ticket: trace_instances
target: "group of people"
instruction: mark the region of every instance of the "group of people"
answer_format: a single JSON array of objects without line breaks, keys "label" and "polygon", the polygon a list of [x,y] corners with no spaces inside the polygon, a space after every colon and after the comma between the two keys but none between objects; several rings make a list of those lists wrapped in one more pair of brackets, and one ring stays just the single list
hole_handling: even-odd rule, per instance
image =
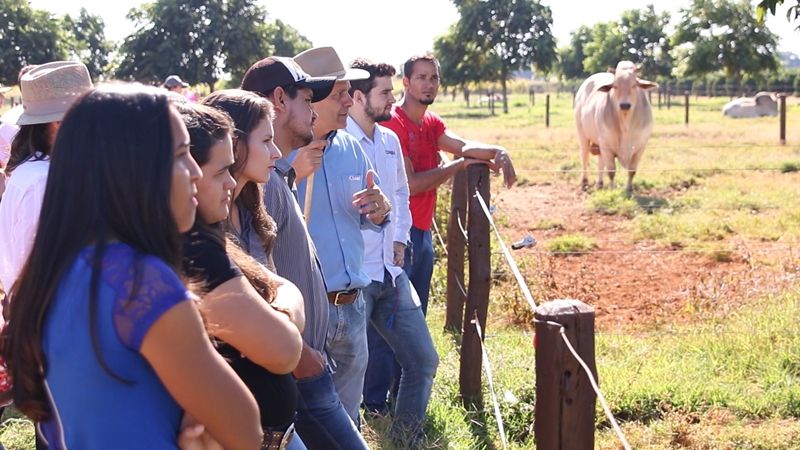
[{"label": "group of people", "polygon": [[[0,284],[5,292],[1,352],[16,407],[37,423],[37,448],[62,449],[368,449],[360,430],[362,414],[391,417],[390,438],[403,448],[419,448],[424,442],[423,424],[439,360],[425,320],[434,261],[431,234],[437,187],[471,164],[485,164],[502,173],[509,188],[515,182],[514,167],[505,148],[461,139],[428,109],[439,91],[439,63],[430,55],[413,56],[403,65],[403,99],[395,104],[392,66],[358,58],[347,67],[332,47],[318,47],[292,57],[270,56],[251,65],[238,89],[219,90],[194,103],[161,89],[125,82],[94,86],[83,63],[60,61],[24,68],[19,78],[23,104],[0,117],[15,133],[0,178],[8,178],[0,203]],[[456,158],[441,157],[440,149]]]}]

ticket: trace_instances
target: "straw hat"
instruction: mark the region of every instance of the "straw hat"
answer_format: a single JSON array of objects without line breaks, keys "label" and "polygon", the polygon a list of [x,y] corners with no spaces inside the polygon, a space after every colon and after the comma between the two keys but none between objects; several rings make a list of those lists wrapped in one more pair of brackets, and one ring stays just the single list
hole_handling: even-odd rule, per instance
[{"label": "straw hat", "polygon": [[357,80],[368,79],[370,75],[367,71],[362,69],[346,68],[334,48],[330,47],[319,47],[307,50],[295,56],[294,61],[306,72],[313,77],[335,77],[336,80]]},{"label": "straw hat", "polygon": [[20,89],[22,97],[22,104],[10,110],[0,118],[1,122],[19,125],[32,125],[60,121],[73,102],[81,95],[93,87],[87,68],[83,63],[69,61],[58,61],[40,65],[24,74],[20,79]]}]

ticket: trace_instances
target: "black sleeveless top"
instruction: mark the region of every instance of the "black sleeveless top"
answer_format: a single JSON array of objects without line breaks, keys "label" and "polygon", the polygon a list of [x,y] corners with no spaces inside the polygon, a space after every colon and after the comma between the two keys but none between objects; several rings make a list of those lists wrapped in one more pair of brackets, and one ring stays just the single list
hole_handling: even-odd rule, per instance
[{"label": "black sleeveless top", "polygon": [[[291,374],[281,375],[274,374],[246,358],[234,347],[218,339],[214,339],[217,350],[228,362],[253,395],[258,405],[263,429],[285,427],[294,421],[298,394],[295,381]],[[216,237],[195,226],[191,231],[184,236],[183,247],[183,264],[185,273],[190,277],[203,283],[205,289],[209,292],[229,280],[244,275],[226,253],[224,246]]]}]

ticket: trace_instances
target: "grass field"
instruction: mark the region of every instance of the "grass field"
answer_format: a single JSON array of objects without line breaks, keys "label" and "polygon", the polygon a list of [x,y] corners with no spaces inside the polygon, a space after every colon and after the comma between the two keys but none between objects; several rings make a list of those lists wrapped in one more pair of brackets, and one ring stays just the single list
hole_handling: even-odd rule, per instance
[{"label": "grass field", "polygon": [[[727,98],[691,98],[690,125],[685,127],[682,105],[654,111],[655,127],[636,178],[636,195],[629,199],[616,189],[576,194],[578,211],[588,223],[614,221],[624,242],[706,254],[711,268],[726,267],[726,259],[738,258],[738,246],[794,246],[794,256],[778,258],[767,252],[747,266],[774,265],[789,282],[781,285],[781,292],[764,292],[755,286],[746,301],[720,299],[699,305],[686,301],[680,319],[659,318],[621,326],[601,325],[596,338],[597,366],[602,390],[634,449],[800,449],[800,282],[799,252],[800,230],[800,101],[789,98],[787,146],[778,146],[778,118],[728,120],[719,113]],[[431,107],[445,119],[449,128],[468,138],[505,145],[513,154],[520,178],[520,188],[578,191],[580,164],[574,134],[570,94],[551,95],[551,128],[544,128],[544,95],[539,94],[531,107],[525,94],[510,97],[510,113],[492,116],[486,108],[466,108],[459,97],[455,102],[443,97]],[[510,449],[534,449],[535,359],[528,312],[501,256],[494,255],[492,265],[495,276],[486,339]],[[428,321],[441,359],[426,424],[427,448],[502,449],[485,387],[485,410],[463,409],[458,395],[459,337],[443,331],[445,258],[439,247]],[[495,186],[492,196],[505,201],[494,215],[506,240],[514,239],[522,231],[550,233],[540,247],[552,252],[579,250],[590,255],[606,244],[603,237],[571,229],[569,221],[540,209],[527,215],[508,212],[508,193]],[[8,449],[32,449],[32,427],[25,420],[11,419],[0,428],[0,439]],[[364,431],[373,449],[396,449],[384,437],[387,419],[374,419],[366,422]],[[621,448],[598,406],[596,417],[596,447],[604,450]],[[518,255],[523,273],[531,283],[535,273],[547,270],[532,253]],[[440,225],[446,208],[440,206]],[[537,301],[553,300],[544,294]],[[616,298],[602,298],[612,304]]]}]

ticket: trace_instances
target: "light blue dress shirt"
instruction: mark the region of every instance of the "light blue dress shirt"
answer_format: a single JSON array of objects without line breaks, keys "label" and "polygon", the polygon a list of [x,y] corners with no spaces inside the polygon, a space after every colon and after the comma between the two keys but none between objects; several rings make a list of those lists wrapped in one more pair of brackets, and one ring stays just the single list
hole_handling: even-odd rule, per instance
[{"label": "light blue dress shirt", "polygon": [[390,214],[391,223],[380,233],[364,230],[362,234],[365,245],[364,267],[367,274],[373,281],[384,282],[384,269],[390,273],[393,280],[404,270],[393,263],[393,242],[405,244],[410,240],[411,214],[409,208],[409,189],[403,155],[398,137],[390,129],[376,124],[372,136],[367,136],[360,126],[349,116],[345,131],[357,139],[381,179],[381,189],[388,198],[392,206]]},{"label": "light blue dress shirt", "polygon": [[[379,233],[383,227],[374,224],[353,205],[353,194],[366,188],[366,173],[373,167],[356,139],[341,130],[329,140],[330,144],[324,150],[321,167],[315,172],[308,229],[317,251],[328,292],[333,292],[366,287],[371,281],[363,268],[364,246],[361,229],[369,229]],[[308,183],[307,178],[297,183],[298,202],[304,212],[305,193]],[[295,149],[288,158],[291,162],[297,154]],[[380,183],[376,177],[376,184]]]}]

